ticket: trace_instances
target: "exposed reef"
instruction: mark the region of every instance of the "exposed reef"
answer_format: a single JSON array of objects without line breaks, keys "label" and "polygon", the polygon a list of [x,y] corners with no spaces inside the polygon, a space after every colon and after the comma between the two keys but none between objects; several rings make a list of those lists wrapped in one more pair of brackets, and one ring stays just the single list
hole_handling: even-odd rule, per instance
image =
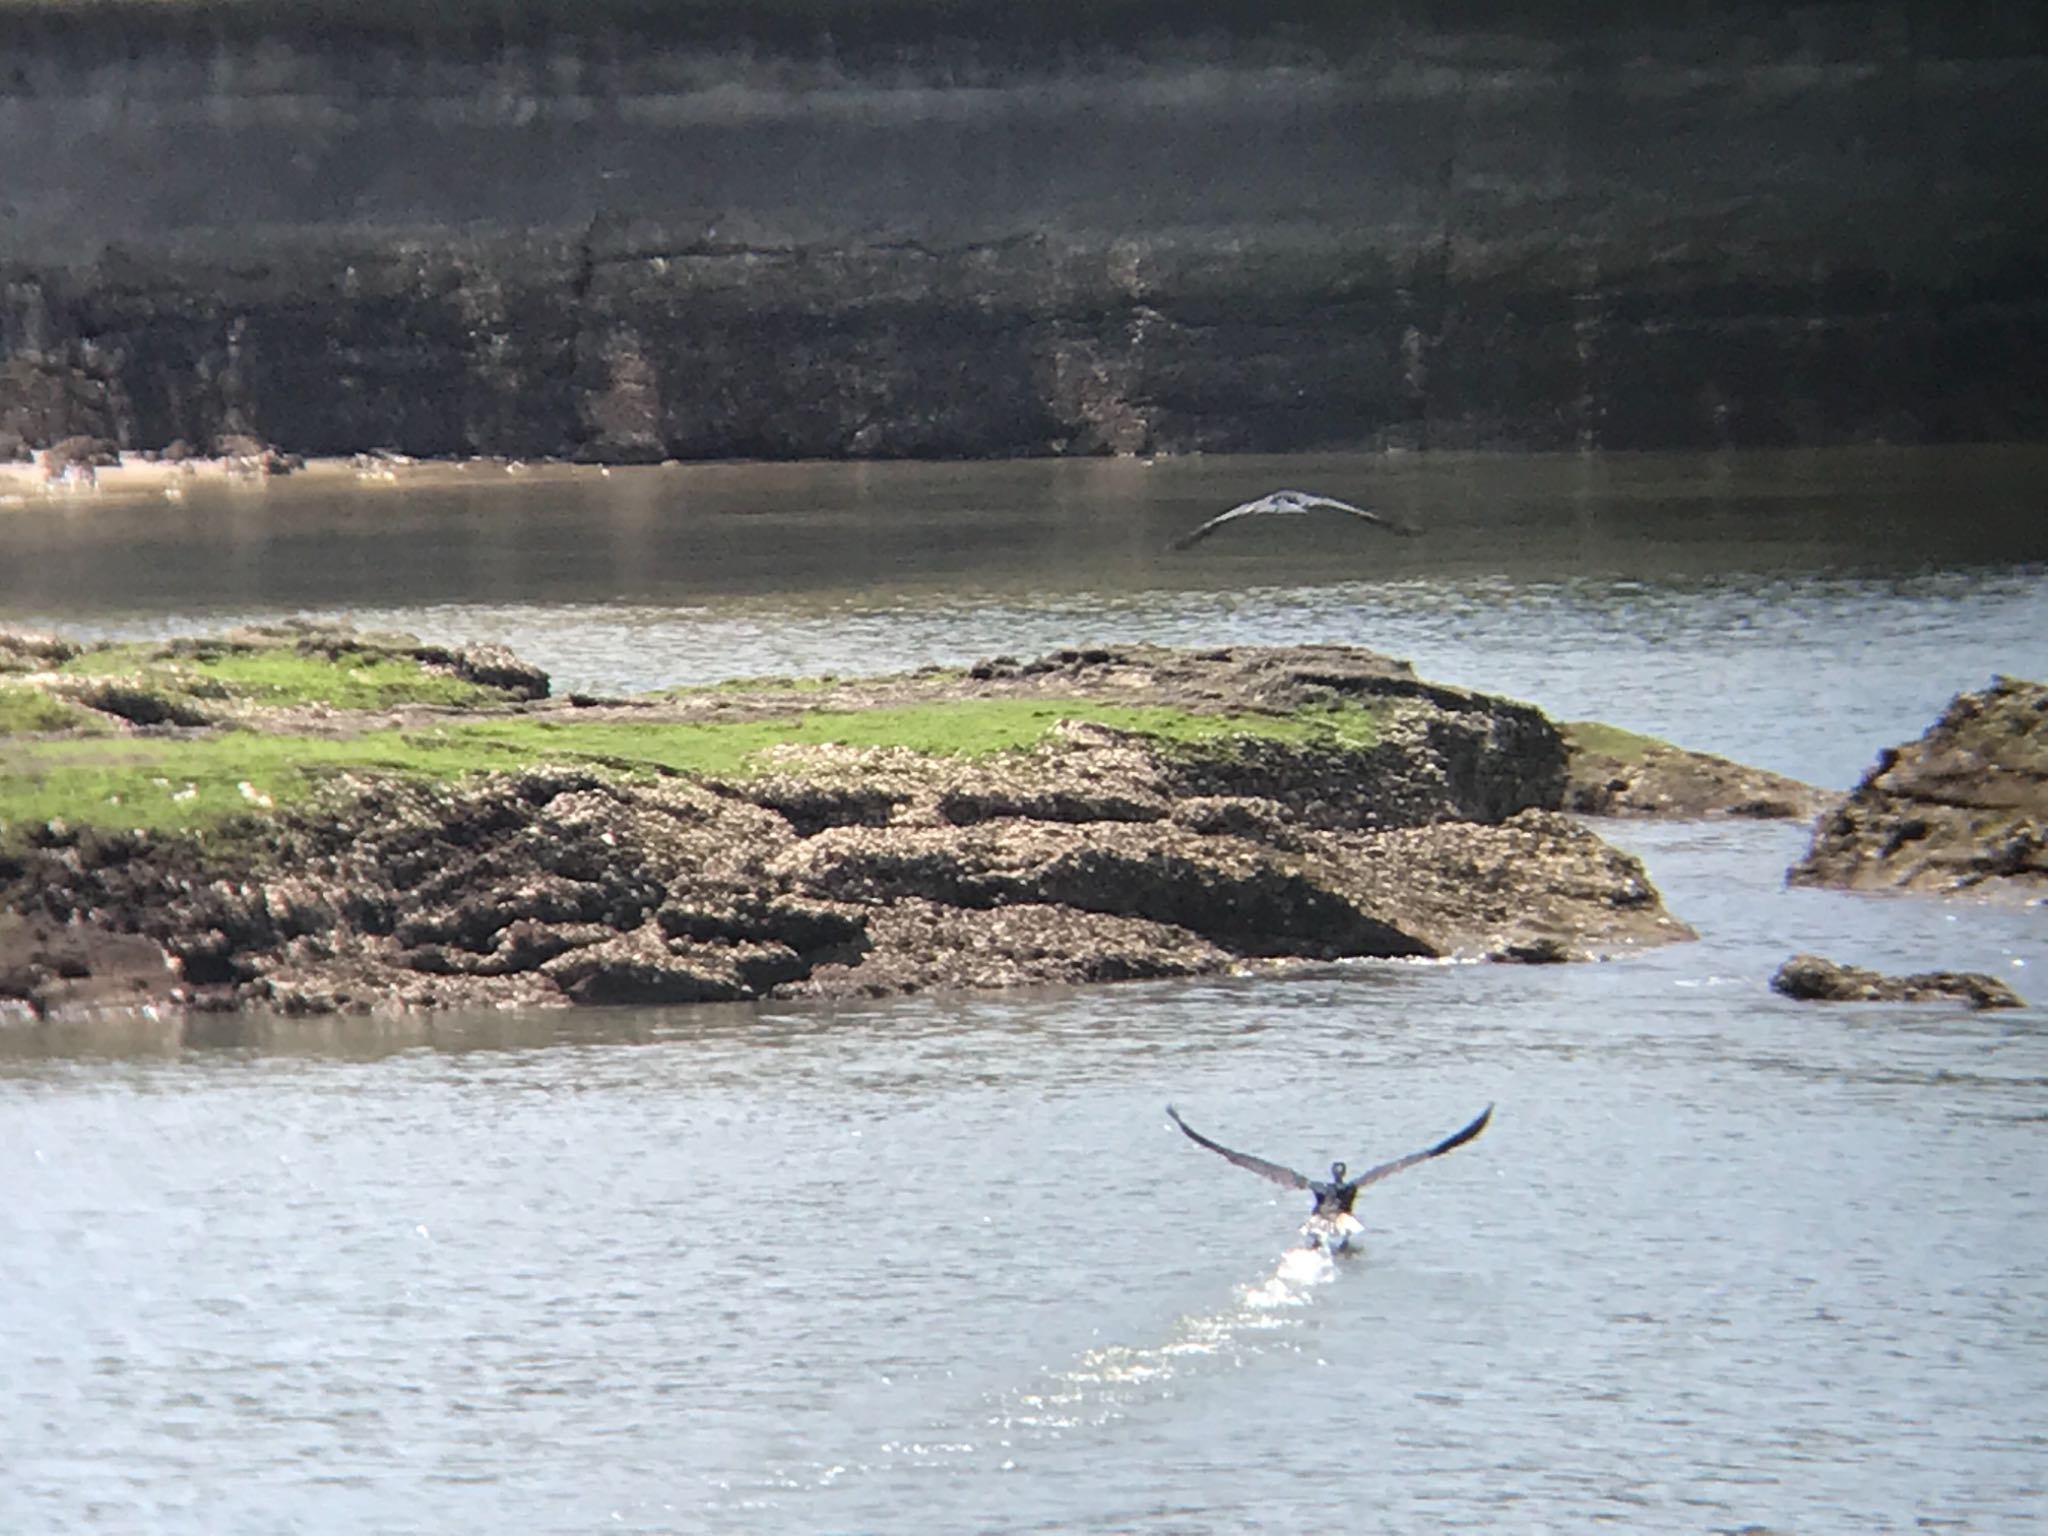
[{"label": "exposed reef", "polygon": [[2013,897],[2037,902],[2048,896],[2048,685],[2000,676],[1986,691],[1959,693],[1921,739],[1883,752],[1852,793],[1818,825],[1808,854],[1788,872],[1792,884]]},{"label": "exposed reef", "polygon": [[1987,974],[1943,971],[1891,976],[1867,969],[1844,965],[1810,954],[1800,954],[1788,959],[1772,977],[1771,989],[1794,1000],[1845,1002],[1913,1002],[1959,999],[1978,1009],[2022,1007],[2025,1001],[2007,984]]},{"label": "exposed reef", "polygon": [[166,645],[80,647],[54,637],[11,637],[0,694],[67,712],[51,718],[17,704],[0,765],[0,994],[31,1015],[138,1002],[316,1011],[487,1004],[666,1003],[1165,977],[1370,957],[1585,958],[1685,937],[1637,863],[1564,814],[1566,745],[1535,708],[1418,679],[1405,664],[1351,647],[1100,648],[861,681],[765,680],[614,700],[544,698],[545,679],[508,655],[300,625]]},{"label": "exposed reef", "polygon": [[1566,809],[1584,815],[1675,820],[1730,818],[1770,820],[1812,820],[1840,797],[1803,782],[1595,722],[1573,722],[1560,725],[1569,751]]}]

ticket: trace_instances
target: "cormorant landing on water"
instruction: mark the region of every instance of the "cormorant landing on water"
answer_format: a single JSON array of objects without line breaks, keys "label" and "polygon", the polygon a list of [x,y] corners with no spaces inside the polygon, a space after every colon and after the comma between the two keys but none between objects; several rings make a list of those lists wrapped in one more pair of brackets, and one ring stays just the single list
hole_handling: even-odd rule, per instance
[{"label": "cormorant landing on water", "polygon": [[1231,1162],[1288,1188],[1312,1191],[1315,1202],[1310,1220],[1335,1221],[1339,1218],[1350,1218],[1355,1199],[1360,1189],[1417,1164],[1447,1153],[1477,1137],[1487,1126],[1494,1106],[1490,1106],[1461,1130],[1429,1148],[1380,1165],[1352,1178],[1346,1178],[1347,1165],[1341,1161],[1331,1164],[1329,1181],[1316,1180],[1285,1166],[1229,1149],[1191,1129],[1170,1104],[1165,1111],[1177,1127],[1193,1141],[1219,1154]]},{"label": "cormorant landing on water", "polygon": [[1341,512],[1399,535],[1411,535],[1418,531],[1381,513],[1330,497],[1298,490],[1280,490],[1232,508],[1208,520],[1174,541],[1171,548],[1186,549],[1228,524],[1249,517],[1265,515],[1303,515],[1312,510],[1323,508]]}]

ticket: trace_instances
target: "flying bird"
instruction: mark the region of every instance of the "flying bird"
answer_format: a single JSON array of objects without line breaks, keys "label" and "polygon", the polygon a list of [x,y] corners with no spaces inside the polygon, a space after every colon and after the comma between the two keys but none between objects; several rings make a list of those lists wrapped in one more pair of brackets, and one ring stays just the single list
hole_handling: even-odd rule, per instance
[{"label": "flying bird", "polygon": [[1170,1104],[1165,1112],[1185,1135],[1200,1145],[1222,1155],[1227,1160],[1287,1188],[1311,1191],[1315,1202],[1310,1219],[1312,1230],[1319,1222],[1341,1241],[1360,1229],[1351,1211],[1358,1192],[1363,1188],[1420,1163],[1452,1151],[1477,1137],[1488,1125],[1494,1107],[1490,1104],[1477,1118],[1446,1139],[1426,1149],[1377,1166],[1350,1178],[1345,1162],[1333,1162],[1328,1181],[1314,1179],[1285,1166],[1228,1148],[1191,1129]]},{"label": "flying bird", "polygon": [[1253,516],[1299,516],[1321,507],[1344,513],[1399,535],[1413,535],[1417,530],[1391,517],[1338,499],[1297,490],[1280,490],[1234,507],[1210,519],[1174,541],[1172,549],[1186,549],[1228,524]]}]

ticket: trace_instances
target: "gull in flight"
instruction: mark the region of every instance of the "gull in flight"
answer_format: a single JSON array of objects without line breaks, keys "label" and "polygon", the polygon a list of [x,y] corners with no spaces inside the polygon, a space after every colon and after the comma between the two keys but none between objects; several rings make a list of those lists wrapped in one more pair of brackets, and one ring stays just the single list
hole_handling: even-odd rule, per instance
[{"label": "gull in flight", "polygon": [[1187,549],[1226,525],[1248,517],[1274,515],[1303,515],[1313,510],[1325,508],[1341,512],[1400,535],[1413,535],[1417,530],[1386,515],[1334,498],[1297,490],[1280,490],[1236,506],[1210,519],[1174,541],[1173,549]]},{"label": "gull in flight", "polygon": [[1347,1164],[1334,1161],[1328,1181],[1316,1180],[1288,1167],[1228,1148],[1193,1130],[1170,1104],[1165,1112],[1187,1137],[1238,1165],[1287,1188],[1310,1191],[1315,1201],[1307,1226],[1311,1246],[1323,1246],[1334,1252],[1342,1252],[1362,1229],[1351,1210],[1360,1189],[1423,1162],[1452,1151],[1477,1137],[1491,1120],[1492,1104],[1462,1129],[1429,1148],[1374,1167],[1354,1177],[1347,1177]]}]

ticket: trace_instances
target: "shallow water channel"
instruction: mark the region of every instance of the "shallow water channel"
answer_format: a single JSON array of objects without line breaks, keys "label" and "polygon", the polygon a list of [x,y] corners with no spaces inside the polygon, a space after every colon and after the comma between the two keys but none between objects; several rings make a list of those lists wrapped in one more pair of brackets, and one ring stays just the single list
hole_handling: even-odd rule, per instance
[{"label": "shallow water channel", "polygon": [[[1801,827],[1611,825],[1702,940],[1612,964],[1534,968],[1373,963],[1304,975],[869,1003],[353,1021],[210,1020],[181,1041],[163,1025],[0,1033],[0,1528],[9,1531],[1298,1531],[1335,1522],[1386,1531],[2022,1530],[2048,1508],[2048,912],[1783,889]],[[1594,716],[1838,787],[1994,671],[2048,674],[2048,454],[1878,451],[1702,458],[1317,460],[596,470],[423,469],[391,483],[330,481],[0,508],[0,622],[139,634],[287,612],[343,612],[443,640],[504,638],[570,689],[613,690],[763,673],[878,671],[1098,640],[1358,642],[1412,658],[1423,675],[1528,697],[1561,718]],[[1484,1138],[1363,1198],[1368,1252],[1333,1267],[1289,1252],[1304,1204],[1190,1146],[1163,1119],[1169,1100],[1211,1135],[1303,1168],[1395,1156],[1499,1105]],[[1993,970],[2034,1003],[2020,1012],[1795,1006],[1764,984],[1796,948],[1881,967]],[[1385,506],[1428,530],[1404,542],[1336,521],[1250,527],[1171,556],[1170,535],[1241,497],[1291,483]]]}]

